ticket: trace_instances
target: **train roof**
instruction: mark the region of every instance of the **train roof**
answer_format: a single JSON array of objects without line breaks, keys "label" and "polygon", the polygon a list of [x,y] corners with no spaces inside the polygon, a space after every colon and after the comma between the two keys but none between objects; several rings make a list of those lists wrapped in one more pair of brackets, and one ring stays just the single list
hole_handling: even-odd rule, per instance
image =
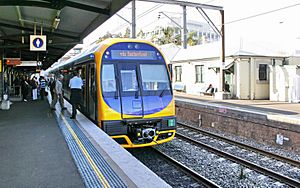
[{"label": "train roof", "polygon": [[108,47],[114,44],[122,42],[139,42],[146,43],[150,45],[155,47],[152,43],[146,40],[137,39],[123,38],[110,38],[103,41],[96,41],[83,50],[81,53],[65,61],[47,69],[46,72],[50,72],[55,70],[60,67],[62,67],[66,65],[74,63],[74,64],[79,63],[88,58],[91,58],[91,54],[93,54],[98,51],[101,47]]}]

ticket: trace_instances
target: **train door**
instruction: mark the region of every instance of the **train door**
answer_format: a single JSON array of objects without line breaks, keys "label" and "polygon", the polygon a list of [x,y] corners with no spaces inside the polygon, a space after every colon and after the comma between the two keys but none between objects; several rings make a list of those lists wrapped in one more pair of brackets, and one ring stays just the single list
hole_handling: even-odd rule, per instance
[{"label": "train door", "polygon": [[141,95],[141,91],[138,80],[138,71],[137,64],[135,63],[127,63],[123,62],[118,64],[118,69],[119,81],[121,100],[121,108],[122,118],[130,118],[131,116],[138,117],[143,117],[144,114],[143,103]]},{"label": "train door", "polygon": [[88,90],[87,95],[87,113],[90,118],[94,120],[96,120],[96,102],[97,98],[96,81],[95,63],[92,63],[88,65],[88,71],[89,75],[87,83]]},{"label": "train door", "polygon": [[84,111],[82,112],[87,113],[87,99],[88,87],[86,82],[87,76],[87,72],[86,65],[81,66],[80,75],[83,81],[82,94],[82,99],[80,103],[80,107],[81,111]]}]

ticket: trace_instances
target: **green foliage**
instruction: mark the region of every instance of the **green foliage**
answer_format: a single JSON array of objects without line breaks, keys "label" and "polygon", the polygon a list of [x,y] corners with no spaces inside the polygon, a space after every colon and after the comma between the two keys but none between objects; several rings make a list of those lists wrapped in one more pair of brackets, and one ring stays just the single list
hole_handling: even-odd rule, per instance
[{"label": "green foliage", "polygon": [[196,33],[197,32],[193,31],[189,33],[188,32],[187,42],[189,46],[192,46],[197,45],[198,41],[196,37]]},{"label": "green foliage", "polygon": [[141,30],[140,30],[137,35],[138,38],[145,38],[145,33]]},{"label": "green foliage", "polygon": [[100,42],[108,38],[112,38],[112,34],[109,32],[107,32],[104,36],[100,37],[98,41],[100,41]]},{"label": "green foliage", "polygon": [[124,35],[123,34],[123,38],[130,38],[131,32],[129,27],[127,27]]},{"label": "green foliage", "polygon": [[[182,45],[182,42],[180,28],[176,27],[171,27],[169,26],[165,28],[161,27],[158,27],[154,30],[157,32],[152,32],[151,36],[150,34],[151,39],[150,40],[154,43],[161,45],[172,43],[176,44],[177,45]],[[129,27],[127,27],[125,32],[123,35],[120,33],[116,34],[112,34],[108,32],[103,36],[99,38],[99,41],[102,41],[108,38],[130,38],[131,36],[131,31]],[[203,37],[197,37],[196,32],[197,31],[193,31],[189,33],[188,32],[187,41],[187,42],[189,46],[193,46],[198,44],[202,44],[204,39]],[[146,35],[142,29],[138,32],[137,37],[143,39],[147,36]]]}]

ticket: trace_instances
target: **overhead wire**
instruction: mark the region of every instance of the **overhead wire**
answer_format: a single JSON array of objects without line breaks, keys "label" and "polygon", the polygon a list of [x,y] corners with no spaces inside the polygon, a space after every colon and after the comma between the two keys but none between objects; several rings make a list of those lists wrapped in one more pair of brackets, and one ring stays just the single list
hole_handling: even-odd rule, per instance
[{"label": "overhead wire", "polygon": [[[250,19],[261,16],[272,13],[287,9],[300,5],[300,3],[295,3],[297,4],[294,4],[283,7],[268,11],[260,13],[253,15],[238,19],[226,22],[225,25],[227,24],[231,24],[233,23],[242,21]],[[163,6],[165,4],[158,4],[145,11],[137,16],[137,19],[139,19],[147,15],[157,9]],[[112,34],[113,33],[119,30],[127,25],[129,23],[124,23],[122,24],[116,28],[112,30]],[[152,24],[157,21],[154,21],[149,24],[145,25],[148,26]],[[210,0],[212,1],[208,1],[207,3],[213,2],[215,0]],[[144,25],[143,27],[145,27]]]},{"label": "overhead wire", "polygon": [[268,11],[253,15],[242,18],[227,22],[224,24],[229,24],[245,20],[261,16],[275,12],[290,8],[297,6],[299,6],[300,4],[300,3],[298,3],[291,5],[287,6],[272,10]]},{"label": "overhead wire", "polygon": [[[157,9],[163,6],[165,4],[158,4],[154,6],[149,9],[138,15],[136,19],[139,19],[143,17]],[[127,25],[127,23],[124,23],[122,24],[116,28],[112,30],[112,34],[113,33],[119,30]]]}]

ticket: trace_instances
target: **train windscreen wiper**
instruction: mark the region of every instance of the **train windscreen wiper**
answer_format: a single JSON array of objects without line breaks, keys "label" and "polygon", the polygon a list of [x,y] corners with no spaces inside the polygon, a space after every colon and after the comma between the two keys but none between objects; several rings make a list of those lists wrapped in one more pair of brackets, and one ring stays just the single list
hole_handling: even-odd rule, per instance
[{"label": "train windscreen wiper", "polygon": [[116,89],[114,97],[116,99],[120,98],[119,97],[119,93],[120,89],[119,80],[118,82],[119,78],[118,76],[115,76],[116,82]]},{"label": "train windscreen wiper", "polygon": [[165,92],[169,89],[168,85],[166,86],[165,87],[160,94],[159,97],[163,97]]}]

